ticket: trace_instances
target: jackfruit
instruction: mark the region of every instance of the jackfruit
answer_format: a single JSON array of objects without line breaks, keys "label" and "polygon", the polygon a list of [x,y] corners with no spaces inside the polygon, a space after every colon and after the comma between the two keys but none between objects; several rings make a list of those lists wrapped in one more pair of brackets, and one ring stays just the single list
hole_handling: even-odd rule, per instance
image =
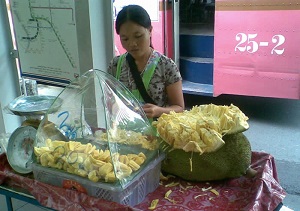
[{"label": "jackfruit", "polygon": [[[166,157],[164,161],[162,161],[162,166],[161,168],[163,173],[171,174],[179,177],[189,181],[206,181],[221,180],[229,178],[236,178],[245,175],[251,163],[251,147],[249,142],[246,136],[242,133],[235,133],[237,134],[225,135],[223,139],[225,143],[219,150],[214,152],[206,153],[201,154],[193,152],[186,152],[180,149],[176,149],[168,151],[166,149]],[[162,143],[163,146],[167,143]],[[192,168],[190,167],[192,162]]]},{"label": "jackfruit", "polygon": [[181,149],[187,152],[194,152],[199,153],[212,152],[216,151],[224,145],[225,143],[222,138],[223,135],[238,133],[246,130],[250,127],[247,122],[248,118],[238,107],[232,104],[229,106],[222,106],[211,104],[206,105],[194,106],[190,111],[186,110],[181,113],[177,113],[172,111],[168,114],[162,114],[157,120],[153,122],[153,126],[156,127],[158,133],[161,138],[174,149]]}]

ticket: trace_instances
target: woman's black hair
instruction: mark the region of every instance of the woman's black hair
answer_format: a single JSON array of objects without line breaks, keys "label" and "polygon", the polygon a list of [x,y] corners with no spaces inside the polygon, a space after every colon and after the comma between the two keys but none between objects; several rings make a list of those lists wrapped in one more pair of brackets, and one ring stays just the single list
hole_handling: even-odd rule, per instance
[{"label": "woman's black hair", "polygon": [[[129,6],[124,6],[117,16],[115,26],[116,32],[119,36],[121,25],[128,21],[131,21],[135,23],[148,29],[151,29],[152,27],[151,20],[149,15],[146,10],[142,7],[138,5],[127,5]],[[150,45],[152,48],[152,41],[150,41]]]}]

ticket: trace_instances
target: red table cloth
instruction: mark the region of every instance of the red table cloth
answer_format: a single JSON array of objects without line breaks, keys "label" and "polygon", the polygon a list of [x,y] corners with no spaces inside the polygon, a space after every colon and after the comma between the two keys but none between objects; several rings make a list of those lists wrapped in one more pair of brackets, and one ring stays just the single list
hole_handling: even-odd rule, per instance
[{"label": "red table cloth", "polygon": [[[257,175],[253,178],[249,178],[243,177],[221,181],[209,182],[188,182],[176,177],[162,182],[155,191],[147,195],[143,202],[133,207],[125,206],[120,204],[89,196],[83,193],[46,184],[32,179],[32,175],[20,175],[14,172],[9,165],[5,154],[0,155],[0,183],[6,186],[22,188],[34,196],[41,205],[58,210],[70,211],[93,210],[102,210],[106,211],[115,210],[135,210],[133,211],[148,210],[153,199],[160,199],[155,209],[156,211],[163,210],[173,211],[177,210],[194,211],[199,210],[203,211],[218,210],[260,211],[273,210],[280,204],[286,195],[286,193],[279,183],[275,164],[274,157],[269,154],[262,152],[252,152],[252,160],[251,167],[257,171]],[[170,190],[172,191],[166,200],[165,195]]]}]

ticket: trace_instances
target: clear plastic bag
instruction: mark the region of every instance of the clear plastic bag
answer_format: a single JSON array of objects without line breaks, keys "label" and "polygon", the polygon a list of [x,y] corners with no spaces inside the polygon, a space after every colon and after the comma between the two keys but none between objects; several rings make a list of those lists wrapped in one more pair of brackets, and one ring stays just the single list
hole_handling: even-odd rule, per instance
[{"label": "clear plastic bag", "polygon": [[[39,126],[34,146],[34,162],[45,166],[54,168],[84,177],[95,182],[119,182],[124,187],[152,160],[159,154],[156,132],[152,127],[138,101],[129,90],[111,75],[99,70],[91,70],[69,84],[58,96],[56,100],[62,101],[61,105],[55,112],[47,113]],[[49,111],[54,111],[50,107]]]},{"label": "clear plastic bag", "polygon": [[11,135],[11,133],[4,133],[0,134],[0,155],[7,152],[7,148],[9,139]]}]

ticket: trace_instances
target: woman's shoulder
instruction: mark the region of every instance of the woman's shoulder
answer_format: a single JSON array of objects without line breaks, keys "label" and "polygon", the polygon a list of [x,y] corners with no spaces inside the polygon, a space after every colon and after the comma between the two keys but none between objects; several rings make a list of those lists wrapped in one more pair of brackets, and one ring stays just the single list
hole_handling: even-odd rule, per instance
[{"label": "woman's shoulder", "polygon": [[108,69],[108,73],[112,74],[113,75],[117,74],[116,73],[116,71],[118,63],[120,56],[120,55],[113,57],[109,64]]},{"label": "woman's shoulder", "polygon": [[160,66],[164,68],[165,69],[176,69],[178,68],[176,64],[173,60],[172,58],[165,56],[167,55],[161,54],[160,60],[158,64]]},{"label": "woman's shoulder", "polygon": [[181,77],[178,66],[176,64],[173,60],[173,59],[163,54],[161,54],[160,60],[157,66],[159,70],[160,70],[163,75],[167,76],[167,77],[169,80],[168,84],[172,84],[172,83],[176,82],[181,79]]},{"label": "woman's shoulder", "polygon": [[118,56],[114,56],[112,60],[112,63],[117,64],[117,62],[118,62],[120,57],[122,56],[120,55],[116,55]]},{"label": "woman's shoulder", "polygon": [[159,52],[158,52],[160,55],[160,63],[166,65],[176,65],[172,58],[169,57]]},{"label": "woman's shoulder", "polygon": [[109,66],[112,67],[116,67],[117,66],[120,59],[121,55],[116,55],[118,56],[114,56],[110,62]]}]

